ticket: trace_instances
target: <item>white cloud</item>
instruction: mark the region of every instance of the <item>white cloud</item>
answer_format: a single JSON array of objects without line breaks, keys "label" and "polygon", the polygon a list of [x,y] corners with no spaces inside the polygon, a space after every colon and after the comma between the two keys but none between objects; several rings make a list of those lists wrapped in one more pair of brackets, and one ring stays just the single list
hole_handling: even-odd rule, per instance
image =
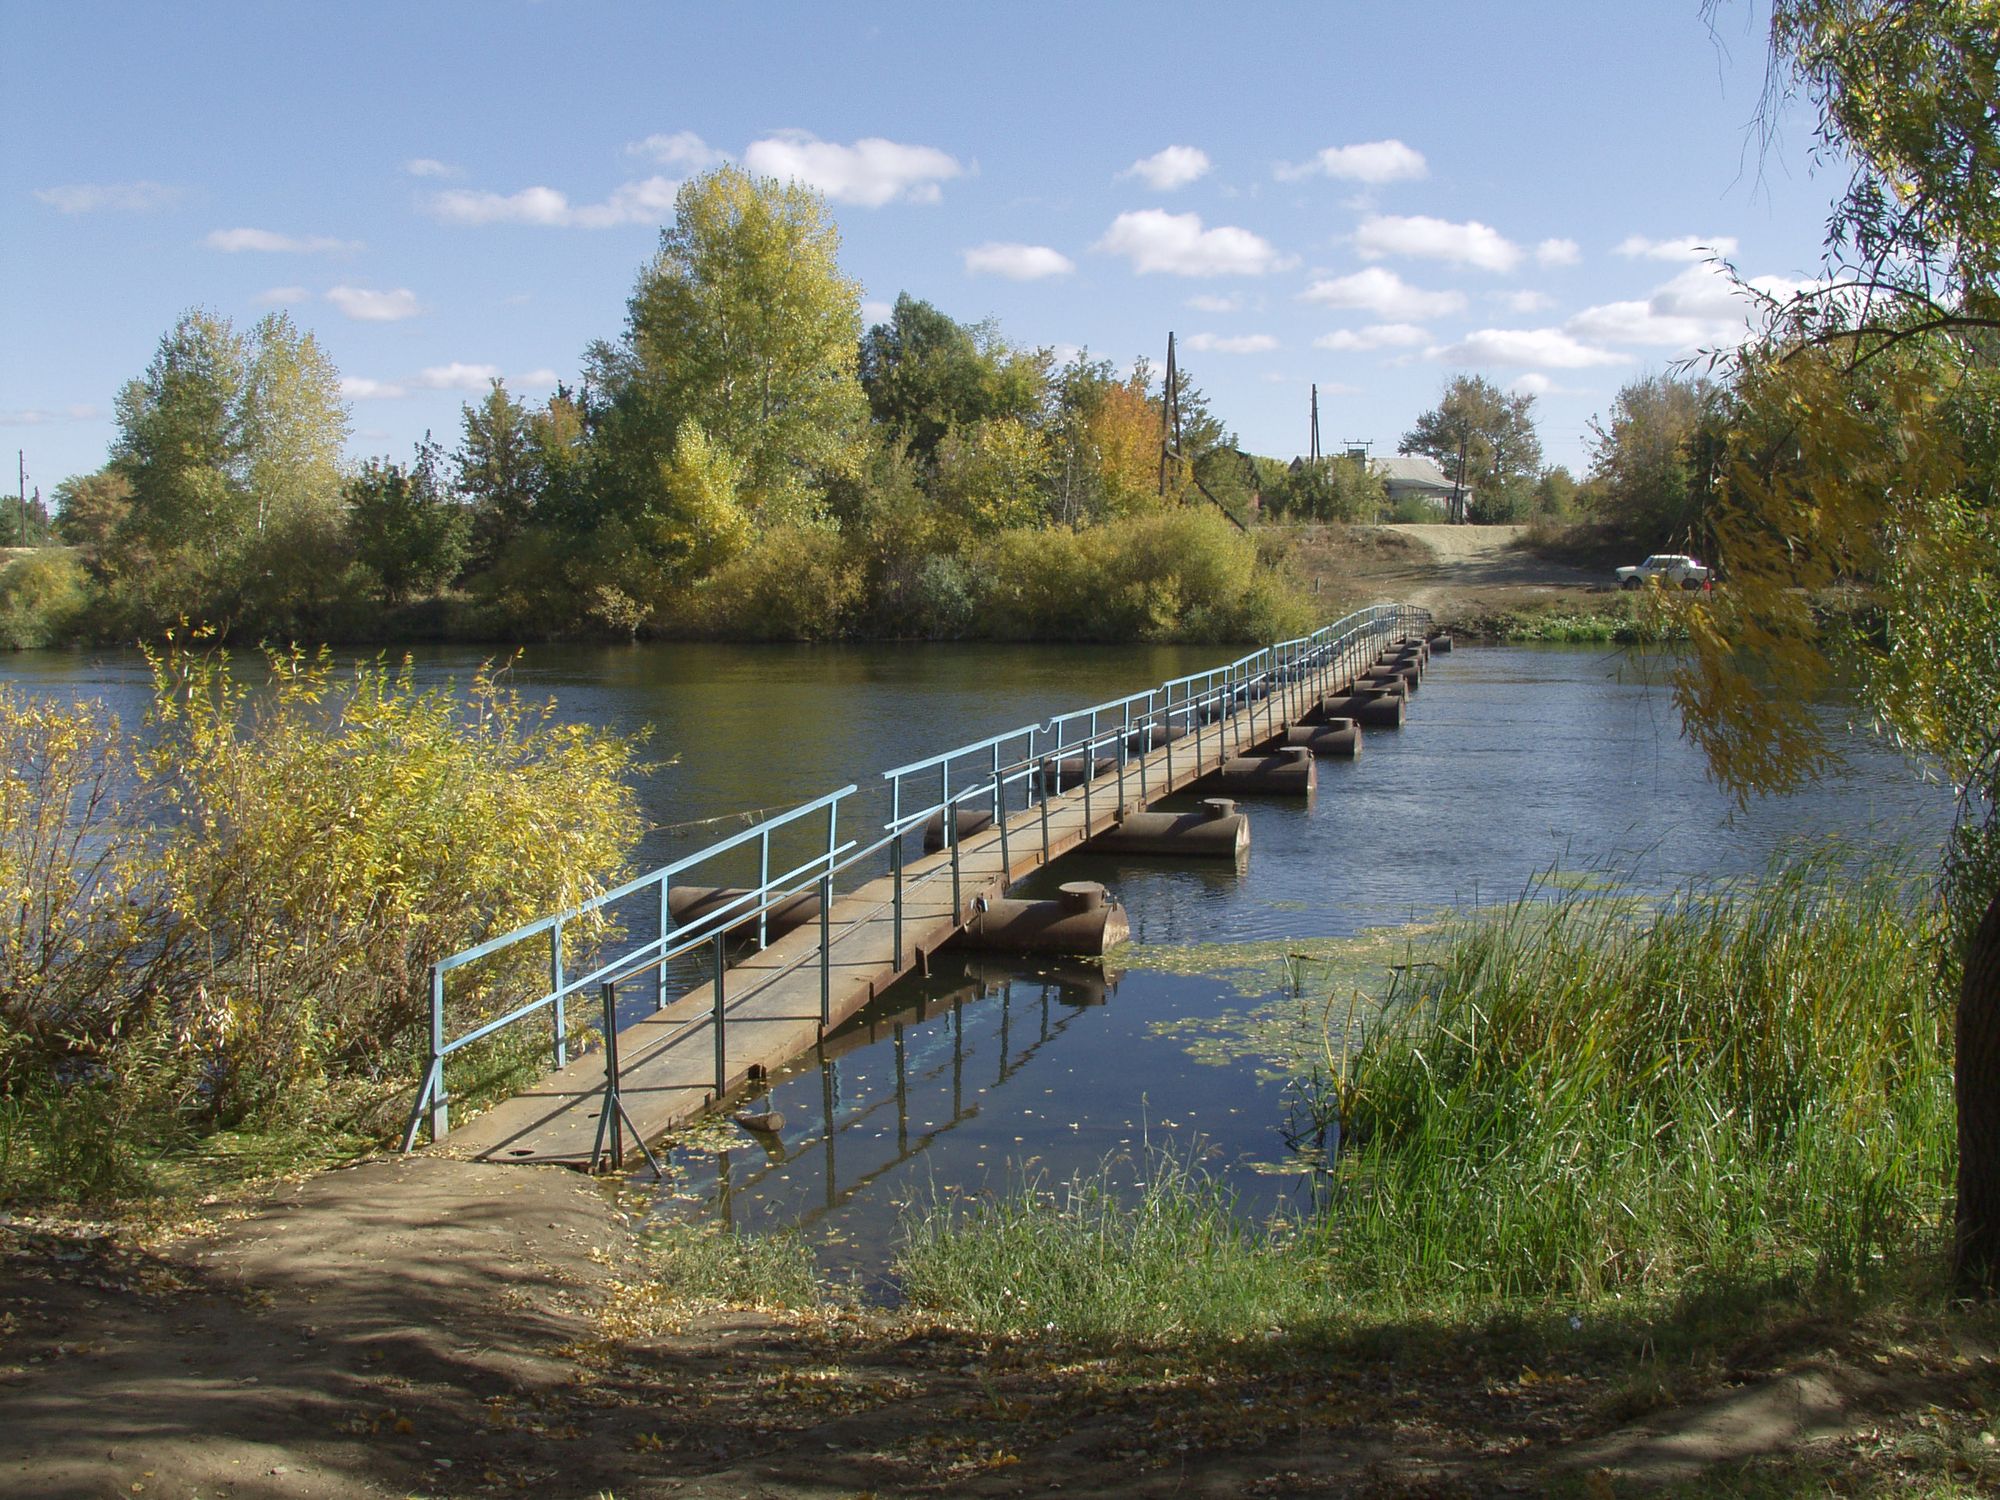
[{"label": "white cloud", "polygon": [[1540,311],[1552,305],[1553,299],[1546,294],[1538,291],[1525,289],[1495,294],[1495,300],[1512,312],[1526,314]]},{"label": "white cloud", "polygon": [[1157,191],[1170,191],[1188,184],[1211,172],[1213,164],[1207,154],[1199,148],[1175,145],[1165,148],[1151,156],[1140,159],[1117,176],[1121,178],[1138,177]]},{"label": "white cloud", "polygon": [[472,225],[511,223],[556,226],[570,223],[571,210],[566,194],[545,186],[534,186],[506,195],[485,191],[456,189],[441,193],[432,198],[429,205],[434,214],[449,222]]},{"label": "white cloud", "polygon": [[1430,336],[1424,329],[1409,323],[1383,323],[1356,330],[1339,330],[1320,336],[1313,341],[1314,347],[1347,352],[1364,352],[1389,348],[1412,347],[1426,343]]},{"label": "white cloud", "polygon": [[1370,267],[1351,275],[1315,281],[1302,295],[1305,300],[1328,306],[1366,310],[1386,322],[1418,321],[1463,311],[1467,304],[1463,294],[1456,291],[1426,291],[1407,284],[1393,272],[1381,267]]},{"label": "white cloud", "polygon": [[258,294],[252,300],[259,306],[274,306],[294,304],[310,300],[312,294],[307,288],[296,286],[281,286],[268,289]]},{"label": "white cloud", "polygon": [[1586,308],[1564,325],[1579,336],[1607,343],[1640,345],[1684,351],[1740,344],[1749,333],[1750,319],[1757,310],[1757,294],[1783,302],[1809,284],[1776,277],[1752,278],[1749,293],[1738,288],[1721,266],[1702,261],[1687,266],[1644,299],[1615,302]]},{"label": "white cloud", "polygon": [[1735,252],[1738,242],[1734,237],[1690,235],[1668,240],[1654,240],[1632,234],[1615,247],[1615,253],[1630,258],[1701,261],[1713,256],[1727,256]]},{"label": "white cloud", "polygon": [[400,399],[408,393],[402,385],[358,376],[342,376],[340,382],[340,393],[343,398],[350,400]]},{"label": "white cloud", "polygon": [[1507,391],[1511,394],[1524,394],[1538,397],[1549,394],[1557,389],[1554,381],[1546,375],[1538,372],[1528,372],[1519,376],[1508,384]]},{"label": "white cloud", "polygon": [[[341,378],[341,393],[345,399],[358,401],[403,399],[417,391],[451,391],[469,394],[484,394],[493,380],[503,378],[498,365],[455,361],[444,365],[428,367],[412,375],[395,380],[383,380],[354,376]],[[555,369],[542,368],[505,378],[517,389],[537,390],[553,388],[560,379]]]},{"label": "white cloud", "polygon": [[601,228],[632,224],[657,225],[672,216],[681,182],[660,175],[620,185],[603,204],[581,206],[573,210],[573,223],[582,228]]},{"label": "white cloud", "polygon": [[1365,219],[1354,235],[1355,244],[1364,258],[1375,259],[1395,255],[1425,258],[1501,272],[1511,271],[1521,260],[1523,251],[1492,228],[1476,221],[1456,223],[1427,216],[1375,216]]},{"label": "white cloud", "polygon": [[893,314],[893,303],[877,300],[864,300],[859,307],[865,324],[872,325],[889,321]]},{"label": "white cloud", "polygon": [[61,421],[80,421],[100,419],[104,414],[102,409],[92,404],[72,404],[59,411],[38,408],[6,411],[0,411],[0,426],[34,426]]},{"label": "white cloud", "polygon": [[1193,310],[1214,314],[1223,314],[1241,311],[1245,305],[1244,298],[1234,295],[1225,296],[1209,294],[1198,294],[1187,299],[1186,305]]},{"label": "white cloud", "polygon": [[491,382],[502,374],[496,365],[453,362],[445,365],[429,367],[410,377],[408,384],[417,388],[429,390],[451,390],[473,393],[484,393]]},{"label": "white cloud", "polygon": [[455,189],[435,195],[428,204],[432,213],[445,221],[464,225],[513,224],[547,227],[607,228],[635,224],[659,224],[672,214],[680,182],[657,176],[621,185],[602,203],[576,205],[560,190],[538,184],[511,194]]},{"label": "white cloud", "polygon": [[1025,244],[992,242],[968,249],[962,253],[968,274],[991,274],[1018,281],[1036,280],[1069,274],[1075,270],[1075,263],[1052,247]]},{"label": "white cloud", "polygon": [[750,143],[744,154],[744,165],[754,173],[798,181],[821,192],[834,201],[876,208],[897,200],[934,204],[941,198],[939,183],[961,176],[964,170],[957,160],[938,148],[902,144],[871,136],[848,145],[822,141],[804,131],[788,131]]},{"label": "white cloud", "polygon": [[1193,213],[1175,215],[1156,208],[1120,214],[1094,249],[1127,257],[1139,274],[1161,273],[1188,276],[1260,275],[1289,267],[1296,261],[1281,255],[1269,241],[1246,229],[1230,226],[1204,228],[1200,216]]},{"label": "white cloud", "polygon": [[362,242],[343,240],[328,236],[293,236],[256,228],[236,228],[211,231],[202,242],[209,248],[229,253],[296,253],[300,254],[349,253],[365,248]]},{"label": "white cloud", "polygon": [[1296,165],[1280,164],[1273,171],[1279,180],[1290,181],[1314,175],[1378,185],[1396,181],[1420,179],[1428,175],[1427,163],[1422,154],[1396,138],[1348,146],[1324,148],[1308,161]]},{"label": "white cloud", "polygon": [[446,179],[460,177],[463,173],[456,167],[437,159],[420,157],[407,160],[402,169],[409,175],[421,178],[441,178]]},{"label": "white cloud", "polygon": [[1483,329],[1469,334],[1456,343],[1427,351],[1429,357],[1453,363],[1480,366],[1508,365],[1573,369],[1627,362],[1626,355],[1585,345],[1569,333],[1557,328],[1531,329]]},{"label": "white cloud", "polygon": [[1254,354],[1274,351],[1279,347],[1278,340],[1273,336],[1261,334],[1241,335],[1218,335],[1204,332],[1190,335],[1186,341],[1187,348],[1200,352],[1212,352],[1222,354]]},{"label": "white cloud", "polygon": [[1575,240],[1567,238],[1547,238],[1538,243],[1534,251],[1537,262],[1544,266],[1569,266],[1580,262],[1580,247]]},{"label": "white cloud", "polygon": [[325,294],[325,299],[350,319],[375,322],[393,322],[416,316],[422,310],[415,295],[410,289],[379,291],[341,285],[329,289]]},{"label": "white cloud", "polygon": [[725,154],[711,147],[696,133],[684,130],[670,134],[654,134],[626,146],[627,154],[644,156],[660,164],[679,168],[691,173],[698,173],[728,160]]},{"label": "white cloud", "polygon": [[140,180],[126,183],[71,184],[33,190],[37,199],[62,213],[71,214],[105,211],[137,213],[152,212],[175,205],[186,197],[185,189],[149,180]]}]

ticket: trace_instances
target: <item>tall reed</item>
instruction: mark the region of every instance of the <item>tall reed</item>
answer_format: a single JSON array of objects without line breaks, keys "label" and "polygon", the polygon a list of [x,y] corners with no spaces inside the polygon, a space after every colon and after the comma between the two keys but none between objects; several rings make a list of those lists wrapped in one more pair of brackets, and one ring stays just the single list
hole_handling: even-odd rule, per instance
[{"label": "tall reed", "polygon": [[1399,1023],[1380,1027],[1358,1061],[1350,1130],[1362,1143],[1344,1162],[1337,1228],[1344,1279],[1387,1296],[1549,1299],[1667,1290],[1695,1278],[1783,1269],[1849,1276],[1936,1228],[1950,1187],[1953,1129],[1943,930],[1935,904],[1908,872],[1891,865],[1855,870],[1831,850],[1787,865],[1756,884],[1685,891],[1640,921],[1617,897],[1573,896],[1548,904],[1530,901],[1452,936],[1425,991]]},{"label": "tall reed", "polygon": [[1529,897],[1500,915],[1465,919],[1440,936],[1415,996],[1391,1001],[1339,1081],[1344,1140],[1326,1215],[1273,1235],[1242,1224],[1219,1186],[1167,1165],[1136,1202],[1101,1179],[1070,1185],[1061,1200],[1025,1193],[969,1209],[937,1210],[910,1229],[901,1268],[912,1301],[979,1328],[1141,1341],[1239,1338],[1375,1316],[1439,1315],[1659,1298],[1770,1279],[1854,1281],[1933,1243],[1948,1206],[1954,1145],[1944,931],[1932,894],[1895,863],[1854,867],[1830,850],[1779,867],[1759,883],[1686,889],[1656,909],[1604,891]]}]

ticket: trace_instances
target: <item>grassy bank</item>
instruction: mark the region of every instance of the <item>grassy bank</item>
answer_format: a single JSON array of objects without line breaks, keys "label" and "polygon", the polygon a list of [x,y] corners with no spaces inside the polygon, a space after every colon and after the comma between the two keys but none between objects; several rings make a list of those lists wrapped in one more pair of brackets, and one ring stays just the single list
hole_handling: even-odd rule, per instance
[{"label": "grassy bank", "polygon": [[1948,1016],[1938,1005],[1938,917],[1919,889],[1894,868],[1857,878],[1829,861],[1805,861],[1745,890],[1691,891],[1642,916],[1613,894],[1576,893],[1449,929],[1407,974],[1421,977],[1415,992],[1392,997],[1360,1049],[1322,1072],[1323,1110],[1344,1129],[1329,1214],[1313,1223],[1245,1225],[1219,1187],[1169,1161],[1158,1164],[1140,1203],[1121,1202],[1096,1181],[1036,1185],[968,1209],[939,1208],[911,1228],[900,1270],[911,1301],[944,1320],[984,1333],[1026,1335],[1048,1330],[1110,1344],[1216,1344],[1259,1338],[1267,1328],[1342,1339],[1369,1321],[1618,1314],[1792,1293],[1867,1291],[1931,1261],[1948,1203],[1953,1141]]},{"label": "grassy bank", "polygon": [[1453,609],[1441,611],[1441,622],[1456,638],[1487,643],[1580,643],[1637,644],[1657,637],[1663,627],[1671,633],[1671,623],[1644,614],[1645,599],[1638,593],[1621,592],[1541,594],[1516,598],[1474,598]]}]

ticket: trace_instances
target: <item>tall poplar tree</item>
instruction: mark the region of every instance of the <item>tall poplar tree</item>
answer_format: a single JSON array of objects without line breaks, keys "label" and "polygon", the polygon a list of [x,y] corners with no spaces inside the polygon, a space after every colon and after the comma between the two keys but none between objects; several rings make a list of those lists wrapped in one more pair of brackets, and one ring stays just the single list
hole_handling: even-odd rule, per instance
[{"label": "tall poplar tree", "polygon": [[741,463],[744,508],[762,524],[810,518],[818,512],[828,478],[858,475],[865,448],[867,405],[856,376],[860,323],[858,286],[838,268],[839,233],[819,195],[802,185],[753,176],[727,165],[689,181],[678,194],[674,222],[662,231],[658,254],[641,272],[628,305],[627,327],[617,345],[598,343],[588,353],[589,376],[601,403],[596,430],[608,502],[627,515],[650,508],[663,490],[663,465],[675,462],[683,423],[699,424],[705,445]]}]

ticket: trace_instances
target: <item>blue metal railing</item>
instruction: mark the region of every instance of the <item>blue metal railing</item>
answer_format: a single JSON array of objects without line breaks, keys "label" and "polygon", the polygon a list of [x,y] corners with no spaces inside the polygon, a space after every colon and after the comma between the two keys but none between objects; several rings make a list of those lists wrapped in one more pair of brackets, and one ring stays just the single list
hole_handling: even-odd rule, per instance
[{"label": "blue metal railing", "polygon": [[[852,784],[774,817],[578,904],[451,955],[430,968],[429,1058],[402,1144],[409,1151],[427,1118],[434,1142],[450,1130],[445,1064],[453,1054],[545,1011],[550,1013],[556,1067],[568,1062],[568,1001],[594,990],[606,1007],[604,1025],[614,1025],[616,986],[651,972],[656,1010],[666,1005],[669,964],[700,950],[709,970],[713,1014],[679,1028],[663,1046],[706,1024],[715,1027],[717,1096],[726,1091],[726,939],[754,921],[757,947],[767,946],[772,909],[810,890],[818,895],[820,935],[813,954],[821,971],[822,1023],[829,1021],[835,878],[887,855],[895,967],[902,969],[904,916],[907,892],[949,872],[953,910],[962,915],[959,810],[985,813],[997,830],[1004,870],[1012,871],[1011,816],[1040,808],[1041,858],[1050,859],[1049,802],[1080,784],[1087,828],[1094,818],[1093,797],[1108,791],[1126,808],[1135,775],[1140,804],[1151,802],[1151,752],[1163,749],[1166,782],[1174,782],[1176,743],[1191,741],[1197,764],[1276,737],[1280,694],[1296,686],[1354,677],[1393,638],[1429,627],[1429,612],[1401,604],[1360,610],[1305,637],[1274,644],[1218,667],[1170,680],[1152,688],[994,735],[884,772],[890,791],[890,815],[881,837],[864,846],[839,840],[839,806],[858,790]],[[540,994],[452,1038],[446,1035],[447,977],[454,972],[546,936],[548,987]],[[607,908],[651,890],[657,892],[658,934],[573,978],[565,968],[564,930],[599,920]],[[757,885],[677,927],[668,895],[672,879],[753,844],[758,853]],[[823,849],[779,874],[771,873],[773,835],[825,815]],[[906,837],[937,818],[943,862],[913,878],[905,874]],[[798,966],[762,971],[738,1003]],[[937,800],[907,807],[915,788],[935,777]],[[842,925],[846,930],[880,913],[878,907]]]}]

